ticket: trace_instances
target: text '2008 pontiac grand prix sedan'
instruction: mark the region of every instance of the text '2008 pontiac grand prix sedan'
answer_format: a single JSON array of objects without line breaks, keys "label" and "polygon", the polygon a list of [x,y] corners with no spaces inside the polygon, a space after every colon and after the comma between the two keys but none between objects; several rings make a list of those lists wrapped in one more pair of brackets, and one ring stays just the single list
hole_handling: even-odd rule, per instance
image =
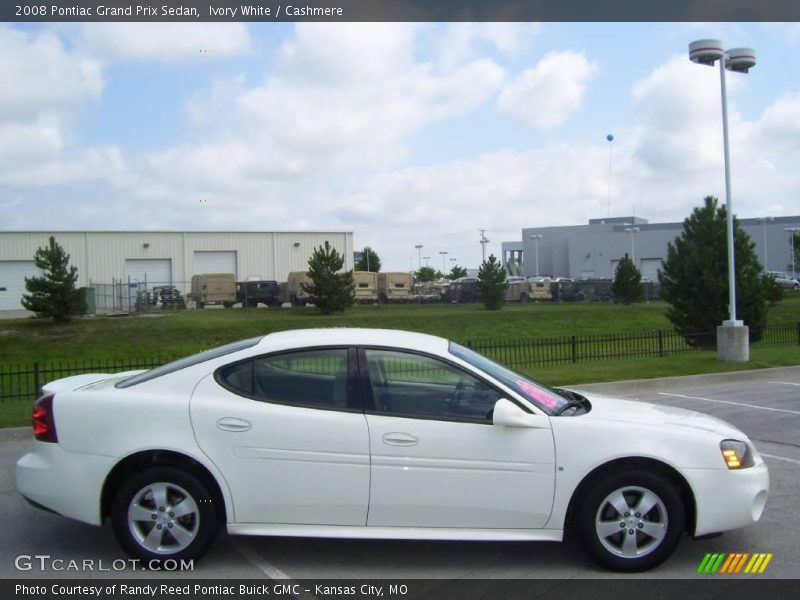
[{"label": "text '2008 pontiac grand prix sedan'", "polygon": [[33,504],[97,526],[109,516],[118,541],[130,555],[148,560],[200,557],[211,544],[220,525],[231,534],[439,540],[562,540],[565,531],[575,531],[589,555],[606,568],[628,571],[649,569],[670,556],[684,532],[697,536],[743,527],[760,520],[768,497],[768,469],[747,436],[724,421],[692,411],[549,388],[446,339],[408,332],[360,329],[320,329],[283,332],[234,343],[143,372],[73,376],[47,384],[33,409],[34,448],[17,463],[17,488]]}]

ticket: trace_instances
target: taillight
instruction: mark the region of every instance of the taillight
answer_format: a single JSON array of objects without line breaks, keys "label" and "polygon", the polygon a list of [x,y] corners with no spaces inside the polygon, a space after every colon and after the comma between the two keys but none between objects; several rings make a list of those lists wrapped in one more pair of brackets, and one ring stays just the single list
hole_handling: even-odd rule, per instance
[{"label": "taillight", "polygon": [[40,397],[34,404],[32,416],[32,423],[34,436],[36,440],[47,442],[57,443],[58,441],[53,411],[53,405],[54,393]]}]

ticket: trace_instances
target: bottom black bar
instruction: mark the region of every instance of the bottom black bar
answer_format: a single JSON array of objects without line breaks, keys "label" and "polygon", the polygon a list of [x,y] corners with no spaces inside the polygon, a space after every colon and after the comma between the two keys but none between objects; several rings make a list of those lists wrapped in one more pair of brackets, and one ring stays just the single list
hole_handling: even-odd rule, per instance
[{"label": "bottom black bar", "polygon": [[800,580],[785,580],[750,578],[732,576],[711,576],[707,579],[609,579],[597,580],[575,579],[567,580],[447,579],[279,580],[259,579],[217,580],[139,579],[3,580],[0,584],[0,599],[78,600],[89,599],[116,600],[165,600],[175,598],[183,600],[262,600],[268,598],[317,600],[371,600],[381,598],[387,600],[507,600],[525,599],[546,600],[576,599],[585,600],[625,599],[670,600],[704,599],[745,600],[780,600],[800,597]]}]

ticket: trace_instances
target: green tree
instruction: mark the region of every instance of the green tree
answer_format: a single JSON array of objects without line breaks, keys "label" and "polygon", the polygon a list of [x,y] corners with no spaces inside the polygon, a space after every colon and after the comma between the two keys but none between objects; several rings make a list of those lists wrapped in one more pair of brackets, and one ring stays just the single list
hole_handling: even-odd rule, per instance
[{"label": "green tree", "polygon": [[369,246],[363,248],[362,257],[355,263],[355,270],[360,271],[379,272],[381,267],[381,261],[377,253]]},{"label": "green tree", "polygon": [[438,278],[439,272],[432,267],[428,266],[424,266],[415,272],[414,276],[417,282],[428,282],[436,280]]},{"label": "green tree", "polygon": [[777,282],[774,276],[766,274],[762,274],[762,282],[764,286],[765,293],[765,297],[769,305],[773,306],[784,299],[785,292],[783,286]]},{"label": "green tree", "polygon": [[458,265],[454,265],[451,270],[447,277],[448,279],[453,280],[465,277],[467,277],[468,273],[466,268]]},{"label": "green tree", "polygon": [[[661,286],[661,297],[671,305],[666,316],[691,345],[714,345],[716,341],[716,327],[729,318],[726,207],[718,205],[717,199],[709,196],[704,199],[704,205],[696,208],[684,222],[683,233],[668,245],[667,258],[659,275]],[[766,321],[766,307],[765,292],[761,276],[762,268],[755,253],[755,245],[734,218],[734,250],[735,254],[737,318],[741,319],[749,326],[751,341],[758,340]],[[700,336],[692,335],[699,333],[713,334]]]},{"label": "green tree", "polygon": [[35,312],[38,317],[52,317],[55,323],[68,322],[71,316],[81,311],[83,300],[80,292],[75,286],[78,276],[76,267],[69,265],[69,256],[51,235],[47,246],[38,248],[34,256],[34,265],[43,272],[42,276],[25,277],[25,286],[28,293],[22,296],[22,306],[28,310]]},{"label": "green tree", "polygon": [[309,294],[311,302],[324,314],[332,314],[336,312],[342,312],[354,304],[354,283],[352,271],[341,272],[344,266],[344,258],[326,241],[324,247],[316,247],[309,261],[309,267],[308,274],[312,282],[311,284],[301,284],[303,290]]},{"label": "green tree", "polygon": [[508,285],[506,281],[506,270],[503,266],[492,253],[487,261],[482,264],[479,270],[478,279],[478,287],[485,307],[490,310],[497,310],[501,308],[503,304],[505,295]]},{"label": "green tree", "polygon": [[622,259],[618,263],[611,289],[615,303],[630,304],[636,302],[642,302],[644,299],[644,290],[641,280],[641,274],[630,257],[626,253]]}]

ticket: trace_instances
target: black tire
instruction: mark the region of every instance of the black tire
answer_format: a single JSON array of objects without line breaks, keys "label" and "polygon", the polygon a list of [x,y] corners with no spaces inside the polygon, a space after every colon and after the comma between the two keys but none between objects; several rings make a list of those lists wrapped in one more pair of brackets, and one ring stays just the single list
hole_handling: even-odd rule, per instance
[{"label": "black tire", "polygon": [[[113,531],[118,542],[128,555],[145,561],[145,567],[150,561],[172,559],[176,560],[200,558],[208,549],[216,536],[218,525],[217,513],[207,486],[197,477],[185,471],[169,466],[154,466],[138,472],[125,480],[114,497],[111,514]],[[156,493],[163,493],[162,503],[156,497]],[[177,531],[181,531],[181,536],[172,536]],[[185,515],[174,515],[185,510]],[[136,519],[135,515],[148,518]],[[145,513],[152,510],[150,516]],[[177,509],[174,513],[169,509]]]},{"label": "black tire", "polygon": [[528,294],[523,292],[520,296],[520,303],[522,304],[526,304],[529,302],[529,298]]},{"label": "black tire", "polygon": [[[685,511],[679,492],[671,481],[655,473],[635,469],[610,474],[603,477],[590,489],[578,509],[577,520],[577,532],[584,548],[590,557],[601,566],[615,571],[632,572],[648,570],[660,564],[674,552],[685,526]],[[621,512],[612,505],[610,498],[615,499],[618,507],[620,497],[630,510]],[[635,510],[643,501],[647,510],[644,514]],[[610,535],[602,537],[603,524]]]}]

